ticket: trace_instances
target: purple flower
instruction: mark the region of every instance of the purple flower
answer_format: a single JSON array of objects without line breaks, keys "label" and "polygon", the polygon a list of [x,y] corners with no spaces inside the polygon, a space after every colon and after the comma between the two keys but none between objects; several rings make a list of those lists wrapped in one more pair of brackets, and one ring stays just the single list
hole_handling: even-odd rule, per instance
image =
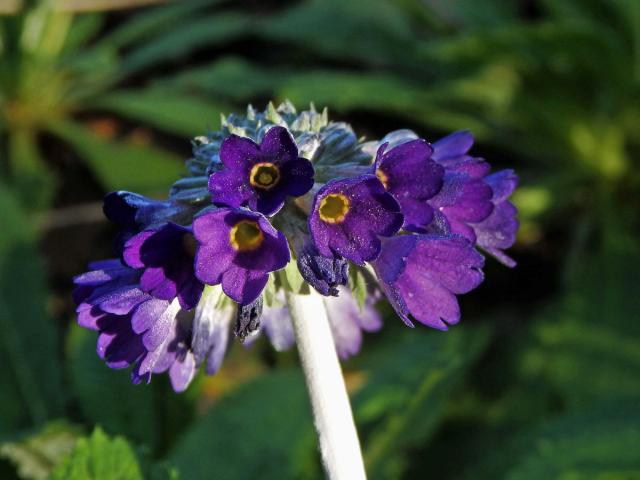
[{"label": "purple flower", "polygon": [[459,236],[407,235],[387,240],[378,259],[373,263],[376,273],[390,302],[398,314],[408,326],[413,326],[412,318],[426,325],[443,330],[447,330],[447,325],[456,324],[460,318],[459,306],[455,295],[469,292],[482,282],[484,258],[476,251],[468,240]]},{"label": "purple flower", "polygon": [[209,179],[209,189],[213,203],[234,207],[248,206],[250,209],[269,216],[274,214],[281,209],[287,196],[300,196],[308,192],[313,186],[314,169],[310,161],[298,156],[298,148],[287,129],[277,126],[271,128],[266,134],[260,146],[248,138],[231,135],[223,143],[220,150],[220,158],[226,169],[215,173]]},{"label": "purple flower", "polygon": [[517,217],[517,208],[507,199],[518,185],[518,178],[512,170],[503,170],[487,176],[483,179],[491,186],[493,193],[492,202],[494,206],[493,212],[482,222],[473,226],[477,237],[477,244],[484,250],[508,267],[515,267],[516,262],[502,251],[514,245],[519,224]]},{"label": "purple flower", "polygon": [[439,193],[427,202],[434,208],[433,222],[427,230],[445,234],[458,234],[463,236],[473,243],[476,243],[476,235],[472,224],[482,222],[490,215],[494,207],[491,200],[493,195],[491,187],[481,178],[475,178],[466,173],[445,170],[443,185]]},{"label": "purple flower", "polygon": [[461,234],[478,245],[505,265],[511,267],[515,266],[515,261],[506,255],[503,250],[513,245],[519,225],[517,218],[517,208],[507,200],[518,184],[518,178],[512,170],[505,170],[490,174],[490,165],[482,159],[467,154],[473,144],[474,139],[471,133],[464,131],[454,133],[434,143],[434,151],[433,158],[445,167],[445,180],[441,193],[429,202],[437,208],[439,217],[433,224],[441,224],[440,231]]},{"label": "purple flower", "polygon": [[290,253],[287,241],[284,235],[276,230],[263,215],[243,209],[222,208],[205,214],[195,219],[193,225],[194,234],[199,243],[195,263],[195,275],[204,283],[210,285],[221,284],[224,292],[236,302],[242,305],[250,304],[259,296],[267,282],[269,273],[283,268],[290,261]]},{"label": "purple flower", "polygon": [[311,213],[309,217],[309,228],[313,240],[320,254],[329,258],[338,255],[361,265],[376,258],[380,252],[381,244],[379,236],[389,237],[395,234],[402,227],[403,219],[399,204],[384,188],[381,182],[373,175],[365,175],[354,178],[330,181],[318,191],[313,201]]},{"label": "purple flower", "polygon": [[184,219],[189,217],[193,212],[192,208],[186,205],[178,204],[172,201],[160,201],[151,199],[135,193],[124,191],[118,191],[107,194],[104,199],[103,208],[106,217],[121,228],[117,241],[118,252],[122,250],[125,242],[134,235],[144,229],[165,223],[171,219]]},{"label": "purple flower", "polygon": [[422,227],[429,224],[433,217],[433,209],[426,201],[433,197],[442,187],[444,169],[430,158],[433,151],[433,149],[425,140],[417,139],[399,145],[387,151],[387,143],[383,144],[378,150],[374,165],[374,172],[385,188],[399,202],[404,218],[404,227],[411,230]]},{"label": "purple flower", "polygon": [[131,268],[145,269],[140,279],[140,288],[159,299],[170,300],[177,297],[183,309],[189,310],[195,307],[199,301],[204,285],[195,277],[193,263],[196,247],[196,243],[190,229],[173,223],[167,223],[156,229],[143,231],[127,241],[124,248],[123,256],[124,260]]},{"label": "purple flower", "polygon": [[328,296],[338,296],[338,286],[347,284],[348,280],[349,264],[347,260],[340,256],[333,255],[330,257],[326,257],[320,254],[313,242],[307,241],[297,253],[297,263],[301,276],[314,288],[323,295]]},{"label": "purple flower", "polygon": [[75,278],[74,298],[77,303],[78,323],[83,327],[98,331],[97,353],[110,368],[125,368],[133,365],[132,379],[133,383],[149,382],[152,374],[168,372],[174,391],[184,391],[192,380],[200,364],[207,363],[207,374],[217,370],[224,354],[230,316],[228,311],[211,309],[203,312],[202,307],[212,307],[206,298],[195,310],[195,314],[181,309],[178,300],[162,300],[142,291],[138,286],[142,270],[135,270],[123,264],[117,259],[90,264],[91,271]]}]

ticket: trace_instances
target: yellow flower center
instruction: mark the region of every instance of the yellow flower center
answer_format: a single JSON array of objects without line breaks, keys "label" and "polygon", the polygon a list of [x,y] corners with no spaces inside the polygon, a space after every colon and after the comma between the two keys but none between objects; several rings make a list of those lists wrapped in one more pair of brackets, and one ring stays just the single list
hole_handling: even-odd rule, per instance
[{"label": "yellow flower center", "polygon": [[236,251],[243,252],[256,250],[262,243],[264,239],[264,235],[259,227],[257,222],[252,220],[240,220],[230,231],[229,236],[231,245]]},{"label": "yellow flower center", "polygon": [[249,179],[252,186],[259,189],[265,190],[269,190],[279,183],[280,179],[280,173],[279,169],[275,164],[268,162],[261,162],[256,164],[251,168]]},{"label": "yellow flower center", "polygon": [[387,174],[380,169],[378,167],[375,172],[376,177],[378,178],[383,185],[385,189],[388,189],[388,185],[389,179]]},{"label": "yellow flower center", "polygon": [[334,224],[342,223],[345,219],[350,207],[350,200],[343,194],[338,193],[334,194],[330,194],[326,196],[320,201],[319,214],[321,220],[327,223]]}]

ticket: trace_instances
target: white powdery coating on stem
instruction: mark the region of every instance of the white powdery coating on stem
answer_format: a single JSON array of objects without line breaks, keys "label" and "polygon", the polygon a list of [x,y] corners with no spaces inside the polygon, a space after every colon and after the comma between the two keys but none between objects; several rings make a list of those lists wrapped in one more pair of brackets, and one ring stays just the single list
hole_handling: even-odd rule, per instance
[{"label": "white powdery coating on stem", "polygon": [[318,434],[322,457],[327,476],[331,480],[365,480],[366,476],[360,446],[342,373],[334,343],[327,314],[322,299],[312,288],[311,293],[306,295],[287,294],[287,299],[296,337],[296,341],[311,401],[315,426]]}]

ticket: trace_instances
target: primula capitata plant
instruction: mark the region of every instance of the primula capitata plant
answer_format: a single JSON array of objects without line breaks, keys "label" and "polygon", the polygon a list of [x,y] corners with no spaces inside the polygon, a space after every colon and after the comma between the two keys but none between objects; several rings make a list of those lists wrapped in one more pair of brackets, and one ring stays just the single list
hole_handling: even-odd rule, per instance
[{"label": "primula capitata plant", "polygon": [[[385,296],[402,320],[412,328],[416,322],[442,331],[461,320],[457,296],[471,291],[483,281],[484,252],[511,268],[516,263],[503,252],[513,244],[518,226],[515,207],[508,201],[519,180],[511,169],[491,173],[489,163],[470,154],[474,139],[470,132],[458,132],[431,143],[408,130],[393,131],[377,142],[359,139],[348,124],[328,121],[326,110],[319,114],[314,108],[298,113],[289,102],[259,113],[250,106],[246,114],[223,117],[221,130],[194,139],[194,156],[186,162],[188,173],[174,184],[167,200],[153,200],[124,190],[106,195],[104,214],[122,229],[116,243],[118,258],[91,263],[88,272],[74,278],[79,325],[98,331],[98,353],[111,368],[130,367],[133,383],[149,383],[152,375],[167,372],[177,393],[186,390],[201,365],[210,376],[220,368],[231,333],[246,343],[264,332],[278,351],[292,347],[297,338],[310,389],[326,467],[331,477],[347,474],[342,467],[331,468],[332,445],[325,430],[331,429],[331,408],[349,409],[318,397],[337,388],[345,399],[344,386],[323,388],[323,365],[333,362],[326,352],[314,363],[314,345],[326,341],[310,322],[327,322],[329,348],[343,359],[358,352],[364,332],[381,329],[382,321],[373,304]],[[350,456],[360,455],[357,447]]]}]

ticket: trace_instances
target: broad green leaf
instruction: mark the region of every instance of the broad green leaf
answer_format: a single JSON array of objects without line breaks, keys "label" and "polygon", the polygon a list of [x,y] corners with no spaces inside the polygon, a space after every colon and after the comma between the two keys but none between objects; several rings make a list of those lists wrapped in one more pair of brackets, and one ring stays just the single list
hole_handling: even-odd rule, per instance
[{"label": "broad green leaf", "polygon": [[114,190],[130,190],[151,193],[166,190],[179,176],[183,169],[180,159],[176,156],[152,146],[135,145],[124,141],[119,142],[102,139],[85,127],[71,121],[62,121],[49,124],[48,129],[71,144],[74,148],[88,163],[107,189]]},{"label": "broad green leaf", "polygon": [[37,480],[49,478],[52,471],[73,449],[78,439],[82,434],[80,428],[63,421],[56,421],[48,424],[41,430],[17,441],[7,442],[0,445],[0,456],[10,460],[17,468],[18,473],[22,479]]},{"label": "broad green leaf", "polygon": [[155,88],[153,89],[115,91],[99,97],[88,105],[91,108],[101,108],[153,126],[171,133],[177,134],[187,137],[192,137],[203,134],[207,131],[219,128],[220,114],[229,109],[193,95],[184,94],[176,91]]},{"label": "broad green leaf", "polygon": [[183,478],[191,480],[210,479],[224,480],[258,478],[262,480],[290,478],[299,478],[300,467],[314,451],[314,435],[304,382],[299,374],[289,371],[280,371],[266,374],[247,384],[212,407],[202,418],[198,419],[169,456],[169,463],[176,467]]},{"label": "broad green leaf", "polygon": [[356,361],[358,366],[363,367],[366,380],[363,387],[354,398],[356,420],[363,435],[364,452],[367,469],[372,478],[395,478],[403,468],[407,448],[426,443],[434,429],[442,419],[451,392],[460,382],[476,358],[483,350],[489,337],[487,329],[475,327],[467,323],[463,326],[456,326],[451,332],[440,332],[424,328],[404,329],[397,333],[385,332],[384,343],[376,347],[368,347]]},{"label": "broad green leaf", "polygon": [[132,448],[123,437],[110,438],[98,427],[89,438],[80,439],[70,456],[66,461],[54,470],[51,480],[143,480],[143,475],[141,467]]},{"label": "broad green leaf", "polygon": [[31,228],[31,220],[20,208],[17,200],[5,186],[0,185],[0,208],[3,228],[0,237],[0,363],[2,370],[0,383],[0,438],[22,427],[39,424],[60,414],[65,396],[62,386],[56,332],[46,309],[47,299],[44,280],[44,267],[37,253],[35,236]]}]

